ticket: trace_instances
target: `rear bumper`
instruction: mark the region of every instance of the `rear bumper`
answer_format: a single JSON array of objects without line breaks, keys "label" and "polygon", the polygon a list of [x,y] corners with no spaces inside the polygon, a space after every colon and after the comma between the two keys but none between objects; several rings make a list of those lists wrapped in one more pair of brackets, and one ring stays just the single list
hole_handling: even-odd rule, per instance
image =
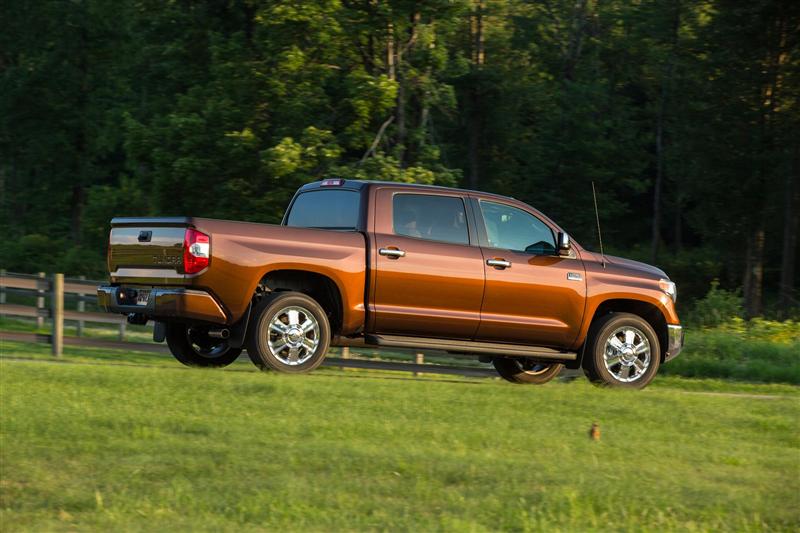
[{"label": "rear bumper", "polygon": [[665,357],[665,362],[670,360],[677,356],[682,351],[684,343],[684,331],[681,325],[668,325],[668,348]]},{"label": "rear bumper", "polygon": [[221,324],[226,323],[227,317],[218,302],[206,291],[177,288],[159,288],[145,289],[150,291],[150,296],[146,305],[120,303],[119,298],[120,287],[108,286],[102,286],[97,288],[98,305],[108,312],[126,314],[133,313],[142,314],[155,319],[174,318]]}]

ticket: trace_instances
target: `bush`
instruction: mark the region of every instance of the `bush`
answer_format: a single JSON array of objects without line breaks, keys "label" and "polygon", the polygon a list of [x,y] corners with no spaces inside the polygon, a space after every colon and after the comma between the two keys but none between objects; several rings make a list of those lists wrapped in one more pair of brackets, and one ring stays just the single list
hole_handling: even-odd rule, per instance
[{"label": "bush", "polygon": [[36,273],[42,271],[48,273],[61,272],[68,276],[85,275],[91,279],[105,279],[107,275],[104,258],[105,247],[74,246],[68,239],[60,239],[38,234],[30,234],[22,237],[15,241],[10,241],[7,250],[2,259],[2,267],[11,272],[28,273]]},{"label": "bush", "polygon": [[744,315],[742,298],[738,290],[734,292],[720,289],[718,280],[713,280],[707,294],[696,302],[687,315],[687,324],[696,327],[715,327],[737,318],[741,319]]},{"label": "bush", "polygon": [[713,328],[689,329],[686,335],[686,347],[679,357],[662,367],[664,374],[679,375],[687,377],[727,378],[750,381],[800,384],[800,323],[793,321],[780,322],[757,319],[746,321],[740,318],[733,318]]}]

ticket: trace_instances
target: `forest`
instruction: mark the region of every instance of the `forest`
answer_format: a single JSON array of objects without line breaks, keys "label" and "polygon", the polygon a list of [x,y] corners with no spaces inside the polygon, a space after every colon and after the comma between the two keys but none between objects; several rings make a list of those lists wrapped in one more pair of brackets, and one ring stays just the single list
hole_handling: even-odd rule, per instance
[{"label": "forest", "polygon": [[303,1],[217,0],[101,0],[49,1],[0,0],[0,228],[5,236],[0,267],[16,272],[59,271],[102,279],[109,220],[112,216],[189,215],[277,223],[296,187],[326,177],[391,180],[466,187],[506,194],[530,203],[563,225],[581,245],[597,250],[598,240],[592,193],[594,183],[605,252],[657,264],[679,284],[679,305],[703,296],[713,284],[741,297],[747,316],[789,317],[798,315],[798,217],[800,206],[800,2],[773,0],[325,0]]}]

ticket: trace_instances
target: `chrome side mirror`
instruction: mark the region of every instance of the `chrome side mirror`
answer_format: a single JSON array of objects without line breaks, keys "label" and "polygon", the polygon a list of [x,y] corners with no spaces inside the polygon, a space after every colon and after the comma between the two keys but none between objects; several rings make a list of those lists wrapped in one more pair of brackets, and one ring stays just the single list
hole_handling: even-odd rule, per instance
[{"label": "chrome side mirror", "polygon": [[568,234],[564,232],[558,232],[558,254],[564,256],[569,255],[572,248],[570,238]]}]

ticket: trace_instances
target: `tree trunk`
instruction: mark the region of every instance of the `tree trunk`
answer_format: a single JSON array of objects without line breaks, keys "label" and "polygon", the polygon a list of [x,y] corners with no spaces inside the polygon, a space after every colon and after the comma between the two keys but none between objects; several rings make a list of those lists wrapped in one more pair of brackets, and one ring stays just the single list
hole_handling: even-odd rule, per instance
[{"label": "tree trunk", "polygon": [[745,305],[747,317],[750,318],[761,315],[763,311],[763,271],[765,239],[765,232],[762,217],[762,223],[754,231],[752,235],[752,242],[748,244],[748,248],[751,253],[748,256],[746,278],[749,282],[746,286]]},{"label": "tree trunk", "polygon": [[783,313],[798,303],[794,295],[795,289],[795,271],[797,248],[798,214],[798,203],[800,203],[800,192],[797,185],[797,175],[800,171],[800,147],[795,145],[791,167],[787,176],[786,182],[784,212],[784,229],[780,284],[779,293],[779,307]]},{"label": "tree trunk", "polygon": [[664,137],[665,119],[667,100],[674,70],[674,57],[678,41],[678,32],[680,25],[680,4],[676,2],[672,25],[671,45],[661,84],[659,107],[656,122],[656,172],[653,201],[653,220],[651,240],[651,262],[656,263],[661,239],[661,202],[664,177]]},{"label": "tree trunk", "polygon": [[676,252],[681,252],[683,248],[682,221],[682,198],[680,188],[680,184],[676,182],[676,189],[675,193],[676,203],[675,207],[674,230],[675,233],[674,238],[674,244]]},{"label": "tree trunk", "polygon": [[468,178],[469,188],[477,189],[480,182],[480,160],[479,153],[482,141],[482,129],[483,125],[480,89],[482,68],[485,62],[484,31],[483,9],[485,5],[483,0],[478,0],[473,13],[470,18],[470,26],[472,46],[472,71],[471,86],[469,90],[468,150],[469,173]]},{"label": "tree trunk", "polygon": [[81,240],[81,236],[82,216],[84,200],[84,189],[79,183],[72,186],[72,194],[71,233],[72,239],[75,244],[80,244]]},{"label": "tree trunk", "polygon": [[661,198],[663,179],[663,124],[664,102],[666,95],[666,84],[665,80],[662,84],[661,102],[657,118],[656,133],[656,175],[654,187],[653,206],[653,221],[651,239],[651,263],[655,263],[657,259],[660,241]]},{"label": "tree trunk", "polygon": [[395,77],[398,87],[396,107],[397,137],[397,144],[399,148],[398,157],[400,168],[407,168],[408,164],[408,148],[407,119],[406,121],[408,99],[403,58],[405,54],[414,44],[417,38],[418,25],[421,19],[421,14],[418,12],[413,12],[409,18],[408,40],[404,43],[394,43],[394,38],[392,37],[394,53],[394,65]]},{"label": "tree trunk", "polygon": [[766,220],[777,213],[767,212],[770,207],[768,196],[770,187],[768,170],[765,166],[765,155],[774,155],[776,143],[774,119],[782,81],[782,67],[787,55],[782,52],[786,49],[787,36],[787,22],[782,11],[774,22],[774,29],[764,62],[764,71],[765,77],[761,91],[761,103],[760,124],[761,136],[760,201],[760,212],[753,238],[753,255],[750,266],[750,281],[745,290],[745,306],[748,317],[759,316],[763,311],[763,282],[765,235]]},{"label": "tree trunk", "polygon": [[588,0],[576,0],[573,10],[573,16],[569,40],[564,55],[564,61],[562,69],[562,80],[572,80],[574,76],[574,71],[580,57],[582,49],[585,27],[587,6]]},{"label": "tree trunk", "polygon": [[386,64],[387,75],[390,80],[396,80],[395,59],[395,53],[394,28],[392,22],[389,22],[387,26]]}]

